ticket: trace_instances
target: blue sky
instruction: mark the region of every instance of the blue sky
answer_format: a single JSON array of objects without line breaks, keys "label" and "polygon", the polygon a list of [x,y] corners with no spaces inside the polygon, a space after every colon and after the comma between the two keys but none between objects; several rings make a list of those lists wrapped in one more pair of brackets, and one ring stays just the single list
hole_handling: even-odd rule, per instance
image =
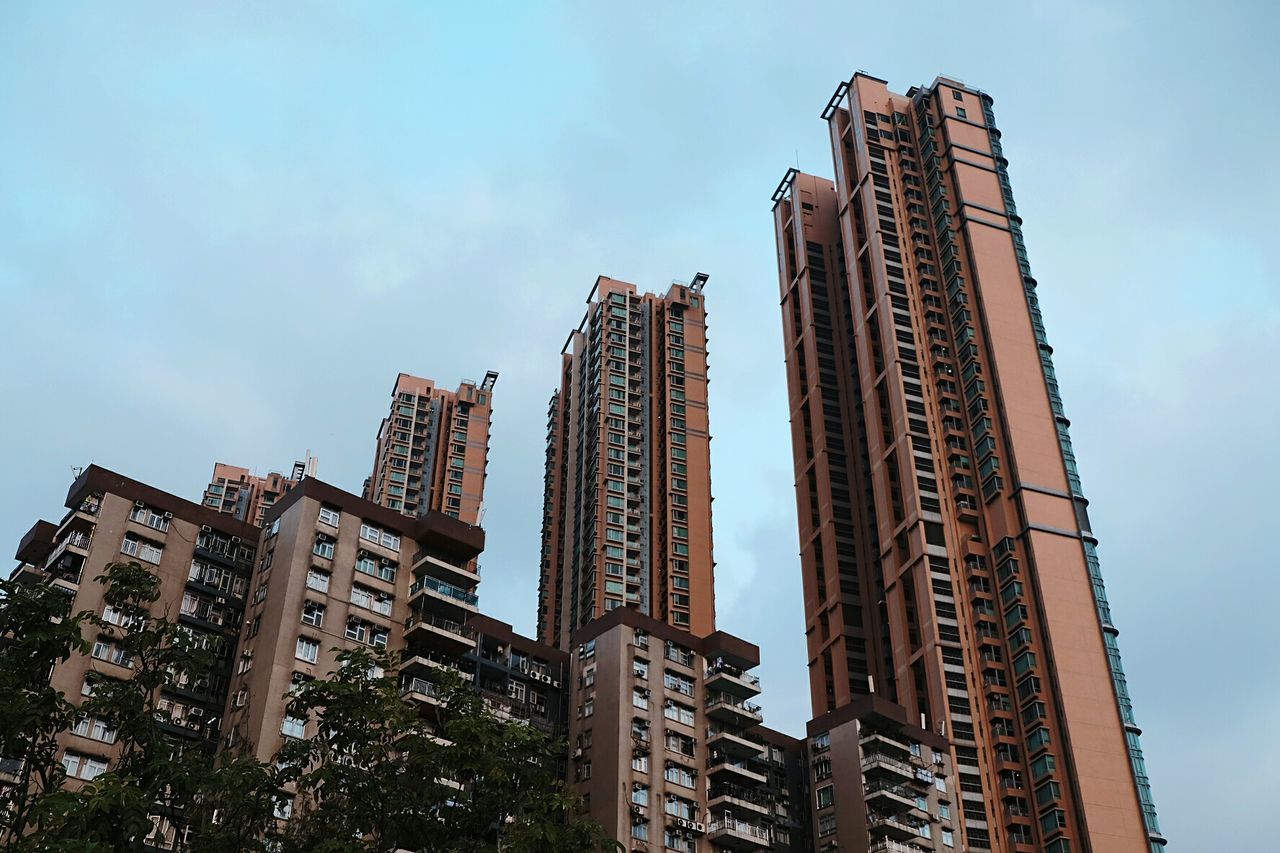
[{"label": "blue sky", "polygon": [[1280,301],[1271,210],[1280,185],[1271,156],[1280,140],[1268,88],[1277,76],[1277,12],[1267,3],[1070,3],[912,4],[909,16],[893,5],[740,3],[369,4],[6,4],[0,10],[0,393],[0,540],[14,544],[36,517],[57,518],[73,466],[92,461],[195,498],[217,460],[277,470],[311,448],[324,479],[357,491],[372,459],[374,432],[398,370],[450,383],[500,370],[488,490],[484,608],[527,632],[533,629],[546,399],[556,383],[557,353],[598,273],[657,289],[705,270],[711,316],[713,479],[721,625],[763,646],[766,713],[771,724],[798,734],[808,711],[788,431],[769,195],[788,166],[830,175],[830,151],[819,113],[837,83],[860,67],[903,90],[946,73],[992,93],[1073,430],[1163,822],[1176,850],[1227,850],[1265,836],[1278,740],[1263,735],[1280,710],[1272,504],[1279,465],[1274,365],[1280,362]]}]

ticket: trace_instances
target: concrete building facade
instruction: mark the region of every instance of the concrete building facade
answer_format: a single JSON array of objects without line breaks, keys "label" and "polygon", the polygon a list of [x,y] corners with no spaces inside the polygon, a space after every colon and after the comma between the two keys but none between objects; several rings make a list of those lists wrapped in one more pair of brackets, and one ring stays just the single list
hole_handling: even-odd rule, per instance
[{"label": "concrete building facade", "polygon": [[[20,543],[13,578],[25,584],[46,583],[68,595],[70,613],[93,611],[109,623],[103,629],[85,626],[93,648],[89,656],[74,656],[54,668],[50,683],[76,704],[91,693],[90,672],[117,679],[129,679],[134,663],[117,642],[132,618],[105,603],[105,586],[96,579],[110,563],[135,561],[150,569],[160,579],[160,598],[150,607],[152,615],[174,620],[214,654],[214,663],[207,672],[165,684],[158,699],[158,710],[167,714],[161,724],[178,742],[213,751],[227,728],[224,714],[235,651],[258,545],[258,529],[225,513],[175,496],[93,464],[79,475],[68,491],[65,516],[57,523],[38,521]],[[104,771],[117,754],[115,733],[100,720],[84,719],[61,737],[62,760],[72,784],[91,780]]]},{"label": "concrete building facade", "polygon": [[701,638],[625,606],[582,626],[569,664],[573,680],[569,779],[586,802],[587,811],[630,851],[806,850],[807,835],[802,795],[794,793],[801,774],[800,742],[763,728],[760,707],[750,700],[761,692],[759,679],[750,672],[760,663],[758,647],[720,631]]},{"label": "concrete building facade", "polygon": [[489,370],[482,382],[463,381],[454,392],[439,387],[431,380],[400,373],[393,388],[389,414],[382,421],[378,433],[372,472],[364,483],[363,498],[409,516],[424,515],[434,510],[476,526],[481,522],[494,389],[498,373]]},{"label": "concrete building facade", "polygon": [[580,627],[624,605],[702,637],[715,630],[707,386],[706,275],[698,274],[690,284],[675,283],[664,295],[638,292],[635,285],[600,276],[588,296],[586,316],[562,349],[561,383],[549,406],[537,633],[542,642],[569,650]]},{"label": "concrete building facade", "polygon": [[[919,727],[947,739],[959,793],[953,837],[968,850],[1158,852],[1165,842],[1157,822],[1083,494],[1010,186],[989,95],[946,78],[896,95],[885,82],[861,73],[839,87],[823,112],[834,148],[835,182],[790,170],[774,196],[813,709],[820,718],[873,697],[898,704]],[[842,849],[866,849],[867,832],[843,825],[832,841]]]}]

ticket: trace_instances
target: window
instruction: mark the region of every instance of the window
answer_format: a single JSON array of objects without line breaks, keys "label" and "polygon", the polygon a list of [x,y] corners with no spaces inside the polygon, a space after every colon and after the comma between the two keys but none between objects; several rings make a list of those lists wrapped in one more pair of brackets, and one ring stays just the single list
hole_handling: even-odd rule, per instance
[{"label": "window", "polygon": [[633,787],[631,799],[632,803],[639,806],[647,806],[649,802],[649,788],[647,785],[636,783]]},{"label": "window", "polygon": [[168,532],[171,515],[170,513],[162,513],[148,507],[135,505],[130,514],[130,519],[162,532]]},{"label": "window", "polygon": [[398,551],[400,547],[400,536],[362,521],[360,534],[361,538],[371,542],[379,544],[387,548]]},{"label": "window", "polygon": [[689,800],[675,795],[668,795],[665,807],[665,813],[677,817],[688,820],[694,819],[697,811],[697,805]]},{"label": "window", "polygon": [[833,812],[819,816],[818,825],[818,836],[823,837],[831,834],[835,832],[837,827],[836,822],[836,816]]},{"label": "window", "polygon": [[648,832],[649,825],[647,821],[632,823],[631,830],[631,837],[635,839],[647,841],[649,833]]},{"label": "window", "polygon": [[318,660],[318,656],[320,645],[318,641],[307,637],[299,637],[297,641],[295,654],[296,658],[309,663],[314,663]]},{"label": "window", "polygon": [[635,688],[633,691],[633,706],[639,709],[648,709],[649,705],[649,691],[644,688]]},{"label": "window", "polygon": [[321,569],[311,568],[308,572],[306,586],[317,591],[327,593],[330,586],[330,573]]},{"label": "window", "polygon": [[956,113],[957,117],[962,118],[967,118],[967,114],[966,110],[962,107],[956,107]]},{"label": "window", "polygon": [[304,604],[301,620],[304,624],[310,625],[314,627],[322,627],[324,619],[325,607],[323,604],[307,600]]},{"label": "window", "polygon": [[694,709],[680,704],[670,700],[665,703],[664,710],[664,716],[669,719],[691,726],[695,724],[695,714]]},{"label": "window", "polygon": [[1049,774],[1056,768],[1056,763],[1053,755],[1047,753],[1034,760],[1031,764],[1031,769],[1033,778],[1039,779]]},{"label": "window", "polygon": [[390,615],[392,610],[392,600],[384,594],[359,585],[353,585],[350,595],[351,604],[385,615]]},{"label": "window", "polygon": [[291,798],[280,796],[276,796],[273,802],[273,813],[276,819],[281,820],[287,820],[291,819],[293,802]]},{"label": "window", "polygon": [[589,717],[593,715],[594,711],[594,699],[588,699],[580,706],[580,716],[585,717]]},{"label": "window", "polygon": [[133,536],[130,534],[125,536],[120,552],[129,556],[134,556],[149,563],[156,564],[160,562],[163,551],[163,547],[159,545]]},{"label": "window", "polygon": [[341,515],[339,510],[333,507],[322,505],[319,511],[319,521],[324,524],[334,527],[339,525]]},{"label": "window", "polygon": [[648,662],[642,659],[636,658],[633,662],[633,676],[643,679],[647,679],[649,666]]},{"label": "window", "polygon": [[313,549],[313,553],[321,558],[332,559],[334,555],[334,542],[327,538],[322,538],[318,537],[315,542]]},{"label": "window", "polygon": [[821,809],[831,807],[834,803],[834,785],[827,785],[820,788],[816,791],[816,796],[817,808]]},{"label": "window", "polygon": [[110,744],[116,740],[116,731],[106,722],[95,718],[81,717],[72,728],[73,734]]},{"label": "window", "polygon": [[951,90],[954,100],[963,100],[963,97],[960,91],[954,89]]},{"label": "window", "polygon": [[101,638],[93,645],[92,654],[94,658],[110,662],[123,667],[131,668],[133,664],[132,656],[129,652],[119,647],[109,639]]},{"label": "window", "polygon": [[690,788],[693,788],[695,784],[695,778],[694,771],[682,765],[672,762],[667,764],[664,773],[664,777],[668,782]]},{"label": "window", "polygon": [[633,755],[631,764],[634,771],[647,773],[649,769],[649,757],[646,755]]},{"label": "window", "polygon": [[668,689],[676,690],[685,695],[692,696],[694,693],[694,683],[693,679],[680,675],[669,670],[664,673],[664,686]]},{"label": "window", "polygon": [[939,803],[938,814],[939,818],[945,820],[949,820],[951,815],[949,803]]},{"label": "window", "polygon": [[107,770],[108,762],[104,759],[68,751],[63,756],[62,763],[68,777],[72,777],[88,781],[95,779]]},{"label": "window", "polygon": [[305,737],[306,720],[303,718],[298,718],[286,715],[283,720],[281,729],[281,733],[287,737],[300,739]]}]

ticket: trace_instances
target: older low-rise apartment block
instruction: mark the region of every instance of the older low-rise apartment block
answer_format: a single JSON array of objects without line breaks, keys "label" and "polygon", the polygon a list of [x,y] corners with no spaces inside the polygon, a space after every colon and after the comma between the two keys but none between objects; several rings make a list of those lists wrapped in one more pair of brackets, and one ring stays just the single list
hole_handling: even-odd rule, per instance
[{"label": "older low-rise apartment block", "polygon": [[[235,652],[258,546],[259,528],[95,465],[84,469],[68,491],[65,514],[57,524],[39,520],[20,542],[14,578],[28,584],[47,583],[68,595],[70,612],[92,611],[112,625],[93,635],[91,655],[71,658],[53,669],[51,683],[73,701],[89,693],[88,675],[92,670],[112,678],[129,678],[134,663],[118,645],[118,631],[127,630],[129,614],[119,613],[104,602],[105,587],[95,580],[111,562],[136,561],[152,570],[161,581],[161,597],[152,607],[152,614],[174,619],[217,653],[215,665],[203,675],[163,686],[159,705],[169,713],[168,729],[175,738],[213,750],[227,729],[225,711]],[[105,770],[112,758],[115,733],[95,719],[86,719],[62,737],[63,762],[71,779],[90,780]]]},{"label": "older low-rise apartment block", "polygon": [[801,742],[764,728],[760,707],[750,700],[761,692],[760,680],[751,672],[759,663],[758,647],[722,631],[700,638],[629,608],[619,608],[581,628],[571,662],[573,680],[570,778],[586,802],[588,812],[631,851],[759,850],[808,851],[807,810],[803,792]]}]

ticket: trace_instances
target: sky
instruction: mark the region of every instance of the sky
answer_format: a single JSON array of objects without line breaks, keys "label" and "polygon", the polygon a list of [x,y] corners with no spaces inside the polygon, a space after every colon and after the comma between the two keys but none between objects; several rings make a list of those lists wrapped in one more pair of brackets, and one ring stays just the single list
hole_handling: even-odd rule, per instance
[{"label": "sky", "polygon": [[1273,218],[1280,124],[1272,107],[1280,13],[1270,3],[987,3],[792,3],[725,3],[3,3],[0,16],[0,542],[15,544],[36,518],[59,519],[73,467],[93,462],[197,500],[216,460],[279,471],[310,449],[323,479],[358,493],[397,372],[429,376],[448,386],[499,371],[486,500],[482,608],[528,634],[534,631],[546,404],[556,382],[559,350],[600,273],[656,290],[707,272],[719,626],[761,645],[766,721],[797,735],[809,713],[792,476],[770,195],[788,166],[830,176],[831,154],[820,112],[838,83],[862,68],[900,91],[947,74],[992,94],[1073,433],[1163,827],[1175,850],[1241,849],[1270,834],[1271,785],[1280,739],[1262,734],[1280,721],[1275,531],[1280,305]]}]

